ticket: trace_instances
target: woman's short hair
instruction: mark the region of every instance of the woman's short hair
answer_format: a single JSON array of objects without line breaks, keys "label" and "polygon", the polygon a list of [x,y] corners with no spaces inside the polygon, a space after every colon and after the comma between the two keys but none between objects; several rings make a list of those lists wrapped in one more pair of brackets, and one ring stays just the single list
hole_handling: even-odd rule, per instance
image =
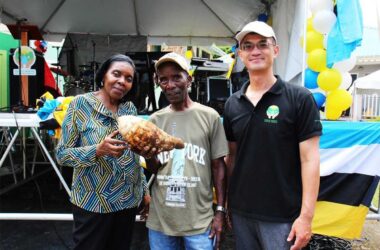
[{"label": "woman's short hair", "polygon": [[132,87],[126,95],[122,98],[122,102],[128,101],[130,100],[136,95],[137,91],[137,84],[136,77],[137,79],[135,65],[131,58],[128,56],[120,54],[117,54],[112,56],[105,61],[104,61],[100,67],[97,71],[95,77],[95,82],[98,89],[103,87],[103,86],[102,82],[105,75],[111,66],[114,62],[125,62],[129,64],[133,69],[134,75],[133,80]]}]

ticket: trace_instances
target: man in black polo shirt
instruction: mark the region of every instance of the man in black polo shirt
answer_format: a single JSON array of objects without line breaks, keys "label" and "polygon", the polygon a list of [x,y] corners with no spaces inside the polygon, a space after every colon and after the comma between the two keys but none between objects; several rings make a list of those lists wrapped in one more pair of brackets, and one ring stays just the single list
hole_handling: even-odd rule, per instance
[{"label": "man in black polo shirt", "polygon": [[226,160],[228,165],[229,183],[229,208],[232,214],[232,220],[237,249],[300,249],[307,244],[311,236],[311,224],[319,187],[319,138],[322,128],[317,107],[311,93],[304,88],[286,83],[273,73],[273,62],[280,52],[273,29],[265,23],[256,21],[248,24],[235,36],[239,43],[239,57],[245,65],[249,74],[249,81],[226,102],[224,114],[224,126],[229,143],[230,153]]}]

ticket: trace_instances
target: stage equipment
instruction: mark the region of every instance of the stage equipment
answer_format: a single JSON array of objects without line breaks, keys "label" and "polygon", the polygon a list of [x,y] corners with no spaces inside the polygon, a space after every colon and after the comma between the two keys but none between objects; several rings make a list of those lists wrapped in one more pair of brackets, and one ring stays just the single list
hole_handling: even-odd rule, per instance
[{"label": "stage equipment", "polygon": [[224,111],[224,105],[226,101],[232,94],[232,85],[230,79],[228,79],[222,76],[216,76],[212,77],[207,77],[207,101],[206,105],[207,105],[213,108],[221,115],[223,115]]},{"label": "stage equipment", "polygon": [[85,82],[80,80],[76,80],[72,77],[70,76],[66,78],[67,80],[63,87],[64,89],[64,96],[75,96],[81,94],[88,93],[86,92],[91,92],[92,90],[93,85],[87,82]]},{"label": "stage equipment", "polygon": [[58,75],[56,76],[60,75],[64,77],[70,76],[69,75],[69,73],[63,70],[59,67],[50,67],[49,69],[54,73]]},{"label": "stage equipment", "polygon": [[[11,49],[9,57],[9,79],[10,87],[9,85],[10,93],[10,103],[11,107],[14,107],[14,112],[22,112],[27,110],[26,106],[35,106],[35,100],[39,98],[45,91],[44,83],[45,79],[44,72],[44,58],[42,53],[35,51],[36,60],[34,64],[31,68],[32,70],[36,70],[36,76],[21,76],[21,78],[25,77],[28,79],[27,84],[28,87],[24,89],[22,85],[20,85],[20,77],[18,74],[16,75],[13,74],[15,68],[18,72],[18,67],[13,60],[15,49]],[[21,100],[20,95],[21,91],[24,94]],[[24,101],[28,99],[28,102]],[[27,97],[27,99],[24,98]]]},{"label": "stage equipment", "polygon": [[[24,105],[28,106],[33,103],[33,99],[30,100],[29,95],[29,78],[32,79],[36,76],[29,76],[23,73],[23,69],[22,56],[22,46],[28,46],[29,40],[44,40],[38,28],[39,26],[26,24],[27,19],[19,19],[16,24],[7,24],[7,26],[12,35],[14,39],[19,39],[18,54],[18,66],[17,66],[19,70],[17,78],[18,84],[19,86],[17,90],[18,97],[11,99],[11,104],[19,106],[16,110],[24,110]],[[11,78],[15,75],[12,69],[10,73]],[[17,84],[13,80],[13,85]],[[40,83],[43,84],[43,81]]]},{"label": "stage equipment", "polygon": [[95,92],[97,89],[95,80],[96,72],[98,68],[98,64],[95,60],[95,52],[96,44],[92,39],[93,53],[93,58],[92,62],[90,62],[91,67],[92,71],[92,77],[93,75],[92,79],[93,89]]},{"label": "stage equipment", "polygon": [[134,61],[136,68],[136,75],[134,84],[137,84],[138,87],[136,97],[132,101],[138,109],[138,114],[148,114],[149,112],[153,112],[157,110],[157,106],[154,89],[155,88],[155,84],[153,76],[155,71],[154,64],[157,60],[168,52],[127,52],[124,54],[128,56]]},{"label": "stage equipment", "polygon": [[208,77],[207,80],[207,102],[214,101],[223,101],[225,102],[228,98],[228,97],[232,95],[232,86],[230,80],[225,78],[222,76],[217,76],[213,77]]},{"label": "stage equipment", "polygon": [[[190,97],[194,100],[198,102],[203,104],[208,105],[209,99],[208,101],[209,92],[207,84],[208,80],[207,81],[208,77],[213,77],[218,76],[222,77],[228,72],[228,67],[224,67],[224,63],[218,65],[223,66],[223,67],[209,67],[203,65],[211,65],[211,61],[201,58],[192,58],[191,63],[194,69],[193,77],[193,81],[190,92]],[[216,63],[221,63],[219,62],[213,62]],[[217,64],[213,64],[214,66]],[[213,91],[213,89],[210,90]]]}]

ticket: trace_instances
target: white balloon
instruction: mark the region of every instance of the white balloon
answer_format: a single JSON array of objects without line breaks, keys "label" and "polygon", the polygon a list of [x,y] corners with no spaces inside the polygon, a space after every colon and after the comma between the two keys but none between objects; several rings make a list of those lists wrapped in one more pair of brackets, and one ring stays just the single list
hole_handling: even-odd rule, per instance
[{"label": "white balloon", "polygon": [[336,16],[332,11],[326,10],[321,10],[316,13],[313,19],[313,28],[317,31],[323,34],[327,34],[331,29],[334,25],[336,21]]},{"label": "white balloon", "polygon": [[356,59],[356,55],[352,53],[350,58],[347,59],[342,61],[336,62],[333,66],[333,68],[337,69],[342,72],[347,72],[351,70],[355,67],[357,58]]},{"label": "white balloon", "polygon": [[331,0],[311,0],[310,3],[310,9],[313,14],[317,13],[318,11],[325,10],[332,11],[334,7],[333,1]]},{"label": "white balloon", "polygon": [[342,77],[342,81],[341,84],[339,88],[347,90],[351,85],[352,83],[352,77],[350,73],[348,72],[343,72],[341,73]]}]

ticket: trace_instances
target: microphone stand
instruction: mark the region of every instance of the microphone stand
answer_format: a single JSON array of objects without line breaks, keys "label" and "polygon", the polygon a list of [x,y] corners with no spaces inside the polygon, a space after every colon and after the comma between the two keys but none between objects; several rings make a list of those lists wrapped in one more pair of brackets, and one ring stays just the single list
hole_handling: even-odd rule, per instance
[{"label": "microphone stand", "polygon": [[20,87],[19,94],[19,101],[17,107],[16,107],[13,109],[17,112],[21,112],[25,110],[26,110],[26,108],[23,103],[23,95],[22,76],[22,70],[21,51],[21,26],[24,21],[26,21],[23,19],[21,19],[17,21],[18,33],[19,34],[18,51],[19,77],[18,75],[19,81],[19,89]]},{"label": "microphone stand", "polygon": [[56,68],[57,66],[56,77],[56,91],[58,88],[58,84],[59,86],[58,80],[59,82],[59,77],[58,70],[62,68],[60,68],[59,57],[59,48],[61,47],[57,46],[53,46],[51,47],[56,49],[57,61],[57,63]]},{"label": "microphone stand", "polygon": [[93,53],[92,69],[93,71],[93,91],[96,91],[96,84],[95,79],[96,73],[96,69],[95,54],[95,48],[96,44],[92,39]]}]

